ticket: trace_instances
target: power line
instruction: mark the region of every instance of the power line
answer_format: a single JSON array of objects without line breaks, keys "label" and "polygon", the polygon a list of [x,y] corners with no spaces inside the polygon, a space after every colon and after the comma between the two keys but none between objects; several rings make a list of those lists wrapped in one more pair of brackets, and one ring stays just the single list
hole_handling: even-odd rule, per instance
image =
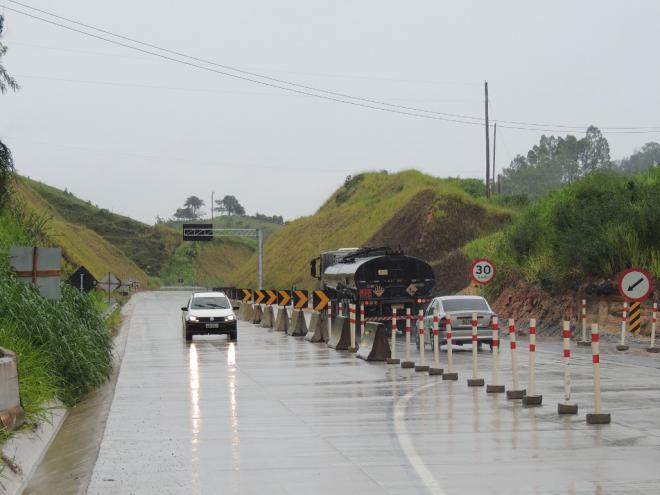
[{"label": "power line", "polygon": [[[194,63],[151,51],[81,30],[1,4],[0,5],[10,11],[93,38],[177,63],[242,80],[308,96],[369,109],[404,115],[467,125],[483,125],[484,119],[480,117],[436,111],[427,109],[394,104],[374,99],[361,97],[300,84],[248,71],[196,57],[121,35],[13,0],[7,1],[70,23],[90,29],[127,41],[151,48],[162,52],[244,74],[244,76],[214,69]],[[580,126],[499,120],[500,128],[541,132],[564,132],[569,129],[582,130],[588,126]],[[630,127],[599,127],[606,134],[637,134],[660,133],[660,126]],[[253,77],[266,80],[261,81]]]}]

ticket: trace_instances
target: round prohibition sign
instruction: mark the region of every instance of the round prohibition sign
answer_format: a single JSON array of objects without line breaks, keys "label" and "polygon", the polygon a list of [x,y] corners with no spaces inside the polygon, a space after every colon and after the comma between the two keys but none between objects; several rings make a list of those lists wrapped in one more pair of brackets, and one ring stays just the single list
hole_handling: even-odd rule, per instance
[{"label": "round prohibition sign", "polygon": [[471,268],[471,277],[476,283],[481,284],[489,284],[494,278],[496,273],[496,269],[494,264],[491,260],[485,259],[478,259],[473,262]]},{"label": "round prohibition sign", "polygon": [[618,280],[618,284],[619,292],[626,301],[631,302],[636,302],[645,300],[653,291],[653,279],[647,270],[640,268],[631,268],[621,273]]}]

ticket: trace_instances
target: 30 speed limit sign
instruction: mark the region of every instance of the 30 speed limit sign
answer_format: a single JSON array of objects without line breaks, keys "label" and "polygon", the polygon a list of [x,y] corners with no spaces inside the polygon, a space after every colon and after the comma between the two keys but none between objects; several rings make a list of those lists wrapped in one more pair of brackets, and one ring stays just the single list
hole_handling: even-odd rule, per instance
[{"label": "30 speed limit sign", "polygon": [[471,269],[471,276],[474,281],[479,284],[489,284],[494,279],[496,271],[495,266],[490,260],[486,259],[478,259],[473,262]]}]

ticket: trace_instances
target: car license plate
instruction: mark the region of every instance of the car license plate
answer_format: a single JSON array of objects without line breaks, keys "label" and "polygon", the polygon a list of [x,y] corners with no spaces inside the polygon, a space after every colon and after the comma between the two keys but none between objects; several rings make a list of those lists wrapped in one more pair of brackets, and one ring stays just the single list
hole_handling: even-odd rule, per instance
[{"label": "car license plate", "polygon": [[208,323],[207,325],[206,323],[206,328],[209,329],[214,329],[219,328],[219,324],[217,323]]}]

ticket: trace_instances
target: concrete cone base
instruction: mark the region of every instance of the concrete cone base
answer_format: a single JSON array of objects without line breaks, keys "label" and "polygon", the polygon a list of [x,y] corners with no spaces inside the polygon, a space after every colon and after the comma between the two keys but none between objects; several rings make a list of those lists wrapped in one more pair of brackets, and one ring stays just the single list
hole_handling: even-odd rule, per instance
[{"label": "concrete cone base", "polygon": [[458,379],[458,373],[443,373],[442,378],[444,380],[449,380],[454,381]]},{"label": "concrete cone base", "polygon": [[646,350],[651,353],[656,353],[660,352],[660,348],[656,347],[648,347]]},{"label": "concrete cone base", "polygon": [[357,347],[349,347],[347,350],[352,353],[356,353],[358,349]]},{"label": "concrete cone base", "polygon": [[401,362],[401,367],[404,368],[414,368],[415,366],[414,362],[408,361],[405,361]]},{"label": "concrete cone base", "polygon": [[428,372],[430,368],[428,365],[418,365],[416,366],[415,367],[415,371],[418,372]]},{"label": "concrete cone base", "polygon": [[430,368],[429,371],[429,375],[442,375],[444,372],[445,371],[441,368]]},{"label": "concrete cone base", "polygon": [[577,344],[580,347],[587,347],[591,345],[591,342],[589,341],[578,341]]},{"label": "concrete cone base", "polygon": [[388,364],[400,364],[400,359],[398,358],[388,358],[386,362]]},{"label": "concrete cone base", "polygon": [[487,393],[504,393],[505,391],[505,386],[503,385],[487,385],[486,390]]},{"label": "concrete cone base", "polygon": [[616,348],[619,351],[627,351],[629,348],[629,346],[627,345],[617,345]]},{"label": "concrete cone base", "polygon": [[592,414],[587,414],[586,419],[587,424],[610,424],[611,420],[611,414],[600,414],[590,413]]},{"label": "concrete cone base", "polygon": [[524,399],[522,398],[526,395],[526,391],[527,390],[524,389],[520,390],[508,390],[506,393],[507,399],[513,400],[514,399]]},{"label": "concrete cone base", "polygon": [[485,382],[484,379],[468,379],[467,382],[468,386],[471,387],[480,387],[484,386]]},{"label": "concrete cone base", "polygon": [[523,405],[528,406],[538,406],[542,405],[542,396],[540,395],[535,395],[533,396],[527,395],[523,397]]},{"label": "concrete cone base", "polygon": [[576,404],[567,404],[559,403],[558,406],[558,414],[577,414],[578,412],[578,405]]}]

